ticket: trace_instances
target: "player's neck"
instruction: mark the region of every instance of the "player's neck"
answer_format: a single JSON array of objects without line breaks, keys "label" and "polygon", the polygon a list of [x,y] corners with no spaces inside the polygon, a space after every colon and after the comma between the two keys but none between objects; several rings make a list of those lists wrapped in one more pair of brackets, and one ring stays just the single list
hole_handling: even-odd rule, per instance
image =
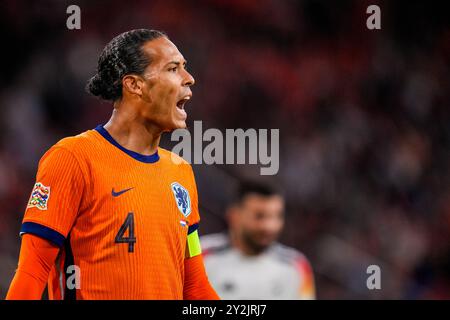
[{"label": "player's neck", "polygon": [[260,252],[253,251],[250,247],[243,245],[238,246],[238,247],[241,253],[245,256],[257,256]]},{"label": "player's neck", "polygon": [[114,109],[113,113],[109,121],[104,127],[115,140],[123,147],[127,149],[143,155],[151,155],[157,152],[162,132],[159,128],[146,123],[138,118],[136,114],[128,112],[121,108],[122,109]]},{"label": "player's neck", "polygon": [[230,238],[232,246],[237,249],[245,256],[256,256],[260,254],[262,252],[255,250],[242,239],[236,235],[232,233],[230,233]]}]

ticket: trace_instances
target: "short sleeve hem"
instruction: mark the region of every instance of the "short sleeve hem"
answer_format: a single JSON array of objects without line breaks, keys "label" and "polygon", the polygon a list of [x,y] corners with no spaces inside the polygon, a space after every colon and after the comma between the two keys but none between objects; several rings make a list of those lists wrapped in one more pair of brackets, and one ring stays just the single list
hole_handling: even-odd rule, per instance
[{"label": "short sleeve hem", "polygon": [[31,222],[24,222],[22,225],[20,232],[20,237],[24,234],[33,234],[40,237],[50,241],[57,245],[57,246],[62,247],[66,239],[63,235],[56,231],[50,228],[37,223]]}]

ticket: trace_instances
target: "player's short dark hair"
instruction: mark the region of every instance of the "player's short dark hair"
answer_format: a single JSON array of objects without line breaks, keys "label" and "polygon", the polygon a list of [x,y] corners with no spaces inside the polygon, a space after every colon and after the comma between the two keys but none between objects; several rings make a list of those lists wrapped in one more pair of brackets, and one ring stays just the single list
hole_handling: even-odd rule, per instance
[{"label": "player's short dark hair", "polygon": [[277,188],[272,185],[266,184],[261,182],[246,180],[247,181],[242,181],[239,185],[237,192],[236,199],[239,204],[247,195],[252,194],[256,194],[261,196],[265,196],[267,197],[275,195],[281,195],[281,191]]},{"label": "player's short dark hair", "polygon": [[125,75],[132,74],[142,75],[145,69],[151,62],[151,58],[142,50],[142,46],[148,41],[167,36],[164,32],[156,30],[142,29],[135,29],[123,33],[115,37],[105,46],[98,60],[97,73],[88,82],[86,86],[86,91],[105,100],[114,101],[122,97],[122,79]]}]

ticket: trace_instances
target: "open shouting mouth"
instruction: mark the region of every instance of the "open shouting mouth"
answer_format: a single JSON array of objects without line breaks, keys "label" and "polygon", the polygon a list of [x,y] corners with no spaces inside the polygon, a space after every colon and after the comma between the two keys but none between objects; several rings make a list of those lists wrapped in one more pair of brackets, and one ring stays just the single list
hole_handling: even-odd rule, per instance
[{"label": "open shouting mouth", "polygon": [[178,101],[176,105],[177,107],[177,109],[184,119],[188,118],[187,117],[187,114],[184,107],[188,100],[189,101],[191,97],[189,94]]}]

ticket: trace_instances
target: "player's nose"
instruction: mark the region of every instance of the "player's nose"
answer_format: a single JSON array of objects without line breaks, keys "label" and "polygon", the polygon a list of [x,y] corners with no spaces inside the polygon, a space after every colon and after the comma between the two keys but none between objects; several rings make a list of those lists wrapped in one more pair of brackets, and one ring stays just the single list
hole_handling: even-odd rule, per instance
[{"label": "player's nose", "polygon": [[185,71],[185,77],[183,82],[183,86],[188,86],[188,87],[193,85],[195,84],[195,80],[191,74],[187,71]]},{"label": "player's nose", "polygon": [[275,221],[269,221],[271,220],[267,221],[262,225],[262,229],[268,234],[276,234],[279,232],[280,228],[280,224]]}]

